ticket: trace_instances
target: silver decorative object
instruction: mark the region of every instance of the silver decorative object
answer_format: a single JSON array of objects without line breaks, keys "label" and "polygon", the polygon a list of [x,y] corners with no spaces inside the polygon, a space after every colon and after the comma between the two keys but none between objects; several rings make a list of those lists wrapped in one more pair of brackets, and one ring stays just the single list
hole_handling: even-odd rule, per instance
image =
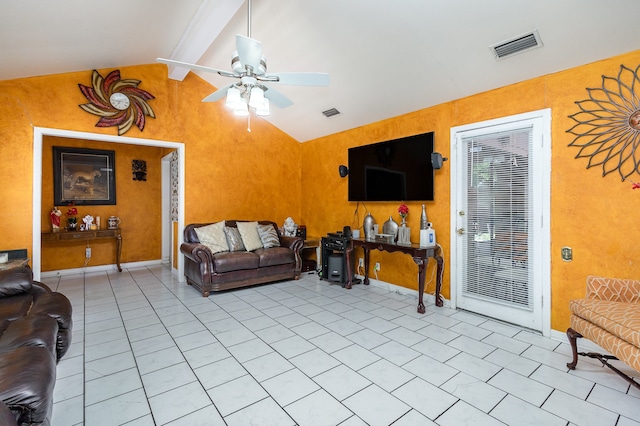
[{"label": "silver decorative object", "polygon": [[420,219],[420,229],[427,229],[428,227],[428,221],[425,204],[422,204],[422,211]]},{"label": "silver decorative object", "polygon": [[374,218],[371,214],[372,213],[368,212],[364,219],[363,225],[364,235],[365,239],[369,240],[374,238],[374,234],[373,229],[376,222]]},{"label": "silver decorative object", "polygon": [[398,229],[399,227],[397,222],[395,222],[391,215],[389,218],[383,225],[383,233],[385,234],[392,235],[395,242],[398,233]]}]

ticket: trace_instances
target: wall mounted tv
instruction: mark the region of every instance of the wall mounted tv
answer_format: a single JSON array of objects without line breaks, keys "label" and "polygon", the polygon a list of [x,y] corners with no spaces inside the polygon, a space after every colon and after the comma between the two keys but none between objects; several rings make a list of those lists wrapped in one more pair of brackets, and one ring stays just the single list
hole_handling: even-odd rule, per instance
[{"label": "wall mounted tv", "polygon": [[432,201],[434,197],[434,171],[431,160],[434,147],[434,132],[421,134],[348,149],[348,164],[349,172],[348,197],[349,201]]}]

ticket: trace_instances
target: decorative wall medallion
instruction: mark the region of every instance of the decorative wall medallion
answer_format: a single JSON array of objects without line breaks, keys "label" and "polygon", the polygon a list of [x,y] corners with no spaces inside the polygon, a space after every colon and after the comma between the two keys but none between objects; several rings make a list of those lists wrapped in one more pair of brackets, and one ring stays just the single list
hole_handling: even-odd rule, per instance
[{"label": "decorative wall medallion", "polygon": [[121,79],[119,70],[112,71],[104,79],[96,70],[92,71],[92,87],[77,84],[89,103],[78,105],[85,111],[101,117],[95,127],[105,127],[118,126],[118,136],[126,133],[134,124],[142,131],[145,126],[145,115],[155,119],[155,114],[146,101],[156,98],[151,94],[137,87],[142,81],[131,79]]},{"label": "decorative wall medallion", "polygon": [[134,181],[146,181],[147,169],[147,165],[145,160],[132,160],[132,172]]},{"label": "decorative wall medallion", "polygon": [[[569,146],[579,147],[579,151],[575,158],[589,158],[587,168],[601,166],[603,176],[617,170],[623,181],[634,173],[640,174],[640,158],[636,158],[636,150],[640,144],[640,85],[639,66],[634,70],[621,65],[617,77],[602,76],[602,84],[600,88],[587,88],[589,99],[575,102],[581,110],[569,117],[578,123],[566,131],[576,136]],[[637,155],[640,157],[640,149]]]}]

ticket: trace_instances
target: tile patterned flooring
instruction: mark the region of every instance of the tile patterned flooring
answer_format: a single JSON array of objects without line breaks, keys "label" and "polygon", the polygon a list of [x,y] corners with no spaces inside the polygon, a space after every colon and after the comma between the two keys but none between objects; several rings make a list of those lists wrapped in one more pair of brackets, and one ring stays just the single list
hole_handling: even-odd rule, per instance
[{"label": "tile patterned flooring", "polygon": [[300,280],[276,283],[202,297],[197,291],[176,279],[167,268],[159,265],[116,272],[98,272],[42,279],[54,289],[68,295],[74,307],[73,345],[60,363],[54,395],[53,425],[145,425],[442,425],[640,425],[640,392],[596,361],[581,358],[575,371],[566,370],[570,350],[568,344],[467,312],[429,306],[425,315],[416,314],[417,297],[394,293],[383,287],[356,285],[351,291],[319,279],[315,274],[304,275]]}]

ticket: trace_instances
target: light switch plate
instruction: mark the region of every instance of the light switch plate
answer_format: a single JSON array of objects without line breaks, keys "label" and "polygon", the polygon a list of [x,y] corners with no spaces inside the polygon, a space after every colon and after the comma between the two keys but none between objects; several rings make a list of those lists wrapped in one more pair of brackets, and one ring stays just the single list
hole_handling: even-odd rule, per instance
[{"label": "light switch plate", "polygon": [[562,247],[561,252],[562,260],[567,261],[567,262],[572,261],[572,248],[570,247]]}]

